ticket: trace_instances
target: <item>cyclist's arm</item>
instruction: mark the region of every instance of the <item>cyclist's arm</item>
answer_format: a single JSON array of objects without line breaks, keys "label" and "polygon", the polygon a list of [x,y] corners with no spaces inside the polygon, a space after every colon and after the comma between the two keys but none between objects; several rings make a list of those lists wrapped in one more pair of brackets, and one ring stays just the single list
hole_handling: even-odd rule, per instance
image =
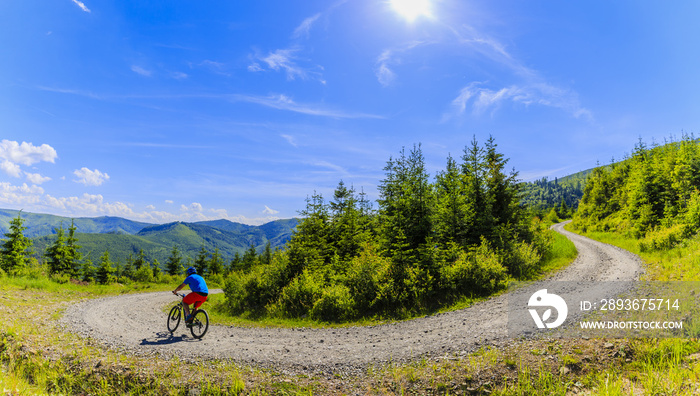
[{"label": "cyclist's arm", "polygon": [[183,283],[182,284],[178,286],[175,290],[172,291],[173,294],[177,294],[177,292],[183,289],[186,285],[187,284]]}]

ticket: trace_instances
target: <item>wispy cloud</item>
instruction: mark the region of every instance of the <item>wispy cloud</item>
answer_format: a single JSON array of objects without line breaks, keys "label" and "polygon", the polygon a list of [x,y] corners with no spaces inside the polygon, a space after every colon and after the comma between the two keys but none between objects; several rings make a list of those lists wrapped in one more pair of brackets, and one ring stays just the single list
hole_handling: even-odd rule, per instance
[{"label": "wispy cloud", "polygon": [[91,170],[85,167],[82,168],[73,172],[73,174],[78,178],[73,181],[89,186],[99,186],[110,179],[110,177],[107,173],[103,173],[96,169],[95,170]]},{"label": "wispy cloud", "polygon": [[321,12],[314,15],[305,19],[294,31],[292,35],[293,38],[309,38],[311,29],[314,23],[321,17]]},{"label": "wispy cloud", "polygon": [[513,79],[518,81],[508,86],[494,87],[486,87],[487,83],[475,81],[460,89],[459,94],[451,102],[451,110],[444,118],[448,118],[465,113],[470,102],[473,114],[479,115],[489,110],[495,111],[505,102],[509,101],[527,106],[534,105],[546,106],[560,109],[567,112],[577,118],[592,120],[593,116],[591,112],[581,105],[577,93],[573,90],[560,87],[550,83],[535,70],[527,67],[509,53],[506,47],[496,39],[480,32],[470,26],[464,25],[459,29],[448,27],[458,43],[471,49],[474,53],[499,66],[511,70]]},{"label": "wispy cloud", "polygon": [[78,6],[81,10],[85,12],[90,13],[91,11],[84,3],[78,0],[72,0],[72,2]]},{"label": "wispy cloud", "polygon": [[271,51],[264,55],[259,53],[251,55],[251,62],[247,69],[251,72],[261,72],[269,70],[285,73],[289,81],[298,79],[307,80],[313,80],[326,84],[323,74],[324,69],[322,65],[314,64],[308,59],[303,58],[299,55],[304,51],[304,40],[309,38],[312,26],[321,18],[322,13],[318,13],[303,20],[294,30],[291,36],[292,40],[289,46]]},{"label": "wispy cloud", "polygon": [[298,147],[296,140],[293,136],[285,134],[279,135],[284,139],[291,145],[294,147]]},{"label": "wispy cloud", "polygon": [[280,110],[290,111],[303,114],[317,116],[337,118],[362,118],[381,119],[385,117],[372,114],[362,113],[356,113],[333,109],[323,106],[310,104],[298,103],[291,98],[282,94],[278,95],[262,96],[242,95],[236,94],[230,96],[231,100],[252,103]]},{"label": "wispy cloud", "polygon": [[393,48],[385,49],[377,59],[376,63],[375,74],[380,84],[385,87],[391,85],[397,78],[397,74],[392,70],[393,66],[402,62],[401,55],[409,52],[415,48],[428,43],[424,41],[412,41],[412,42]]},{"label": "wispy cloud", "polygon": [[589,111],[581,106],[576,93],[544,83],[526,83],[526,85],[513,85],[497,89],[493,89],[482,87],[485,83],[473,82],[467,86],[462,88],[456,98],[451,101],[452,112],[445,117],[448,118],[452,115],[460,115],[465,113],[469,103],[471,103],[472,113],[478,116],[489,110],[495,111],[505,102],[518,103],[526,106],[537,105],[558,108],[567,112],[577,118],[582,117],[590,120],[593,116]]},{"label": "wispy cloud", "polygon": [[133,65],[132,64],[131,69],[133,72],[145,77],[150,77],[152,74],[152,72],[137,65]]}]

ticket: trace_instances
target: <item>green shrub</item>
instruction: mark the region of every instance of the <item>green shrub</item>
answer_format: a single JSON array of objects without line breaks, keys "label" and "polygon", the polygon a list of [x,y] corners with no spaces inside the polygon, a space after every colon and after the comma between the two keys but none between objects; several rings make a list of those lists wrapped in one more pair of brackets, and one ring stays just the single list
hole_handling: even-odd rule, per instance
[{"label": "green shrub", "polygon": [[357,309],[362,314],[370,312],[373,303],[376,299],[379,292],[380,285],[380,281],[385,275],[389,264],[387,259],[379,255],[375,245],[367,243],[362,247],[359,255],[351,260],[347,267],[345,279],[345,284],[353,298]]},{"label": "green shrub", "polygon": [[502,264],[501,259],[496,252],[492,251],[483,240],[482,244],[477,248],[469,252],[462,252],[453,264],[445,268],[445,277],[451,286],[453,291],[457,296],[480,295],[489,295],[506,287],[508,277],[506,268]]},{"label": "green shrub", "polygon": [[314,302],[309,314],[311,318],[324,321],[342,321],[351,319],[356,316],[355,303],[348,287],[341,284],[336,284],[324,288],[319,299]]},{"label": "green shrub", "polygon": [[151,267],[147,265],[142,265],[138,270],[134,271],[133,278],[135,281],[139,282],[148,283],[153,281],[153,271]]},{"label": "green shrub", "polygon": [[315,302],[321,297],[324,286],[324,282],[322,278],[319,274],[304,270],[301,274],[293,279],[282,291],[278,300],[270,309],[270,313],[277,316],[286,317],[301,317],[307,315],[313,307]]},{"label": "green shrub", "polygon": [[673,248],[687,237],[687,226],[683,224],[678,224],[668,228],[660,228],[647,233],[646,237],[639,241],[639,248],[642,252],[662,250],[667,250]]},{"label": "green shrub", "polygon": [[525,242],[518,242],[512,244],[506,256],[507,266],[510,270],[512,274],[520,278],[525,278],[533,274],[538,269],[541,257],[536,248]]}]

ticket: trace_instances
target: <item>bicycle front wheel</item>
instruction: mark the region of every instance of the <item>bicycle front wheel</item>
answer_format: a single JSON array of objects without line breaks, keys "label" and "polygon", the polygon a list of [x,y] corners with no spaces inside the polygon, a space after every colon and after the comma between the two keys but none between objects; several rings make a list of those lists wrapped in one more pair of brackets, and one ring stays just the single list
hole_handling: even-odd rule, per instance
[{"label": "bicycle front wheel", "polygon": [[203,310],[197,310],[194,314],[194,316],[190,330],[194,338],[200,339],[204,336],[208,329],[209,325],[209,320],[208,313]]},{"label": "bicycle front wheel", "polygon": [[180,307],[178,306],[174,306],[171,310],[168,316],[167,327],[171,334],[176,330],[179,325],[182,316]]}]

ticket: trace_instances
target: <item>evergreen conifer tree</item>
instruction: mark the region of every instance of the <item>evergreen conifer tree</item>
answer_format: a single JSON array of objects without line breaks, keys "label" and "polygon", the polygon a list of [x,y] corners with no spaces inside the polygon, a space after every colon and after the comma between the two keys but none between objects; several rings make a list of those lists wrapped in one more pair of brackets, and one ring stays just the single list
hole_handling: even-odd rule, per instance
[{"label": "evergreen conifer tree", "polygon": [[22,233],[27,229],[23,225],[24,221],[21,217],[21,210],[17,217],[10,221],[10,225],[9,232],[4,235],[7,239],[2,242],[0,253],[0,263],[1,267],[6,273],[13,274],[27,265],[33,242]]}]

